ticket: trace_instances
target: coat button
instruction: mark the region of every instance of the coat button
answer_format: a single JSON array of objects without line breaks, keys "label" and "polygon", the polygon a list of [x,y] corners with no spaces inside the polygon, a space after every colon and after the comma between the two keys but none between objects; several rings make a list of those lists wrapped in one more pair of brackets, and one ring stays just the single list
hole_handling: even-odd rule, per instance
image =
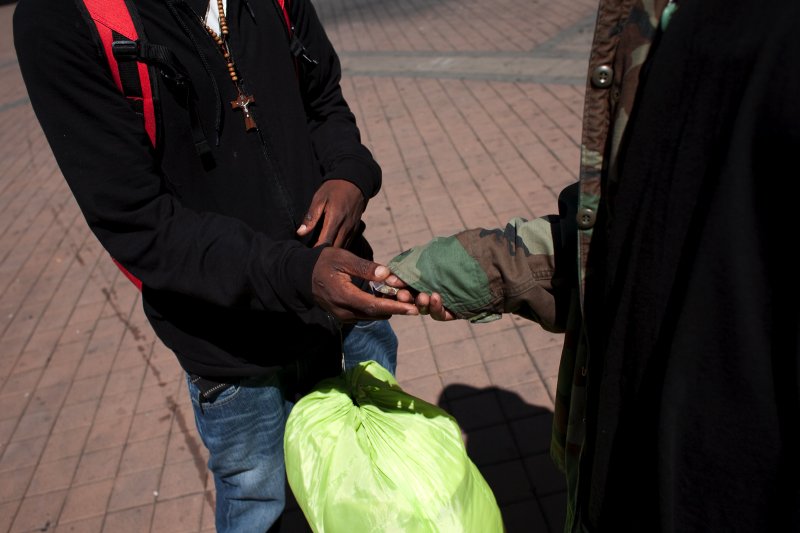
[{"label": "coat button", "polygon": [[596,218],[596,212],[592,208],[584,207],[579,209],[576,218],[579,229],[584,230],[591,229],[594,225]]},{"label": "coat button", "polygon": [[613,78],[613,69],[607,65],[601,65],[594,69],[591,76],[591,82],[594,87],[599,88],[606,88],[610,86]]}]

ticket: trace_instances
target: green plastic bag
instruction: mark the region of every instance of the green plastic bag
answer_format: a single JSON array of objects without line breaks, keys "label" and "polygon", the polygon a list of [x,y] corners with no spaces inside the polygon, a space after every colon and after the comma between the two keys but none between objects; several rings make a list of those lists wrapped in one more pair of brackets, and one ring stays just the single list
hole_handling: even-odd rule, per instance
[{"label": "green plastic bag", "polygon": [[339,377],[322,381],[295,405],[287,421],[284,443],[286,468],[290,487],[309,524],[316,533],[404,532],[491,533],[503,531],[502,518],[492,491],[466,452],[458,423],[442,409],[403,392],[391,374],[377,363],[370,361],[362,364]]}]

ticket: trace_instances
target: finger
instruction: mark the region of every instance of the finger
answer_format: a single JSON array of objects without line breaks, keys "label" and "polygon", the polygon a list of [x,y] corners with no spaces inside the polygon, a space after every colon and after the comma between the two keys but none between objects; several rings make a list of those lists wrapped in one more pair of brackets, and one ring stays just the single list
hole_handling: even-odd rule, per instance
[{"label": "finger", "polygon": [[384,283],[391,286],[399,289],[403,289],[407,287],[407,284],[394,274],[390,274],[384,281]]},{"label": "finger", "polygon": [[419,312],[416,306],[410,303],[401,302],[393,299],[378,298],[373,296],[368,297],[373,300],[375,307],[367,307],[368,312],[374,312],[374,317],[384,317],[388,318],[391,316],[396,315],[417,316]]},{"label": "finger", "polygon": [[429,312],[434,320],[444,320],[444,312],[441,300],[441,297],[437,293],[433,293],[430,298]]},{"label": "finger", "polygon": [[318,238],[315,246],[322,244],[329,244],[336,247],[335,240],[335,230],[332,229],[332,224],[327,215],[323,219],[323,224]]},{"label": "finger", "polygon": [[313,231],[320,219],[324,210],[324,202],[318,202],[315,198],[304,217],[303,222],[297,229],[297,234],[301,236],[307,235]]},{"label": "finger", "polygon": [[395,296],[396,300],[406,303],[413,303],[415,300],[415,296],[409,290],[405,289],[400,289]]},{"label": "finger", "polygon": [[454,317],[448,312],[444,306],[442,298],[438,293],[433,293],[430,298],[429,311],[431,316],[434,320],[443,321],[450,320]]},{"label": "finger", "polygon": [[360,278],[369,281],[381,282],[391,274],[391,271],[385,266],[366,259],[361,258],[354,254],[345,250],[334,248],[329,248],[322,252],[320,260],[327,264],[326,268],[339,274],[345,279],[349,279],[348,277]]},{"label": "finger", "polygon": [[415,305],[419,306],[428,307],[430,303],[430,295],[423,292],[417,294],[415,301]]},{"label": "finger", "polygon": [[415,304],[421,316],[429,314],[430,299],[430,295],[424,292],[420,292],[415,299]]},{"label": "finger", "polygon": [[355,277],[370,281],[383,282],[392,272],[385,266],[366,259],[361,258],[353,254],[348,254],[344,261],[341,262],[339,266],[340,271]]},{"label": "finger", "polygon": [[352,231],[355,225],[342,212],[336,211],[331,208],[331,204],[328,204],[328,208],[325,213],[324,228],[322,233],[326,233],[331,237],[327,240],[332,243],[334,247],[346,247],[352,235]]},{"label": "finger", "polygon": [[337,231],[333,242],[335,247],[346,247],[348,239],[348,234],[340,225]]},{"label": "finger", "polygon": [[348,248],[352,241],[353,237],[353,232],[347,231],[340,229],[339,235],[337,237],[337,242],[336,246],[344,248]]},{"label": "finger", "polygon": [[391,275],[391,271],[386,266],[376,263],[370,261],[374,267],[372,273],[372,281],[380,281],[385,283],[385,280]]},{"label": "finger", "polygon": [[400,302],[395,300],[376,297],[362,291],[354,286],[352,290],[349,290],[345,300],[341,301],[337,309],[332,310],[335,317],[344,322],[355,320],[366,320],[387,319],[394,315],[419,315],[417,307],[410,303]]}]

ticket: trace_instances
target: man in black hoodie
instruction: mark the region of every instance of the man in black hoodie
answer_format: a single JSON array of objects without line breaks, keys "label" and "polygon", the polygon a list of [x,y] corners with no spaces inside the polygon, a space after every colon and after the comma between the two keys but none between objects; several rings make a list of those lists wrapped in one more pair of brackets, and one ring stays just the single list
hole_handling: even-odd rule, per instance
[{"label": "man in black hoodie", "polygon": [[363,290],[364,281],[384,279],[390,272],[371,261],[371,249],[364,238],[361,214],[380,186],[382,172],[361,140],[356,121],[340,91],[340,63],[309,0],[296,0],[288,6],[289,27],[277,0],[135,0],[130,3],[143,41],[167,51],[151,68],[158,120],[155,149],[136,107],[118,91],[83,1],[22,0],[14,15],[15,47],[30,99],[62,172],[95,236],[116,260],[141,282],[144,312],[161,340],[174,351],[186,374],[200,434],[208,448],[217,491],[217,530],[222,531],[265,531],[279,519],[284,506],[283,427],[291,405],[284,388],[291,383],[296,393],[320,378],[341,372],[343,350],[348,359],[388,357],[381,363],[393,368],[397,340],[385,320],[394,314],[417,314],[415,306],[376,297]]}]

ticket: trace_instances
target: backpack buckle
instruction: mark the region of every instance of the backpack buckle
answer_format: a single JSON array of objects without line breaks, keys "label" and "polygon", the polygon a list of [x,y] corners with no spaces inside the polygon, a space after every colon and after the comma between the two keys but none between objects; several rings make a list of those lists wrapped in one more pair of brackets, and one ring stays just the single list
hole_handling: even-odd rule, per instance
[{"label": "backpack buckle", "polygon": [[139,41],[123,40],[117,40],[112,42],[112,52],[115,58],[119,61],[129,61],[136,60],[139,55]]},{"label": "backpack buckle", "polygon": [[293,56],[297,58],[302,59],[306,62],[312,65],[317,65],[318,61],[312,58],[307,54],[307,50],[303,44],[300,40],[296,35],[292,35],[291,39],[289,44],[290,52]]}]

